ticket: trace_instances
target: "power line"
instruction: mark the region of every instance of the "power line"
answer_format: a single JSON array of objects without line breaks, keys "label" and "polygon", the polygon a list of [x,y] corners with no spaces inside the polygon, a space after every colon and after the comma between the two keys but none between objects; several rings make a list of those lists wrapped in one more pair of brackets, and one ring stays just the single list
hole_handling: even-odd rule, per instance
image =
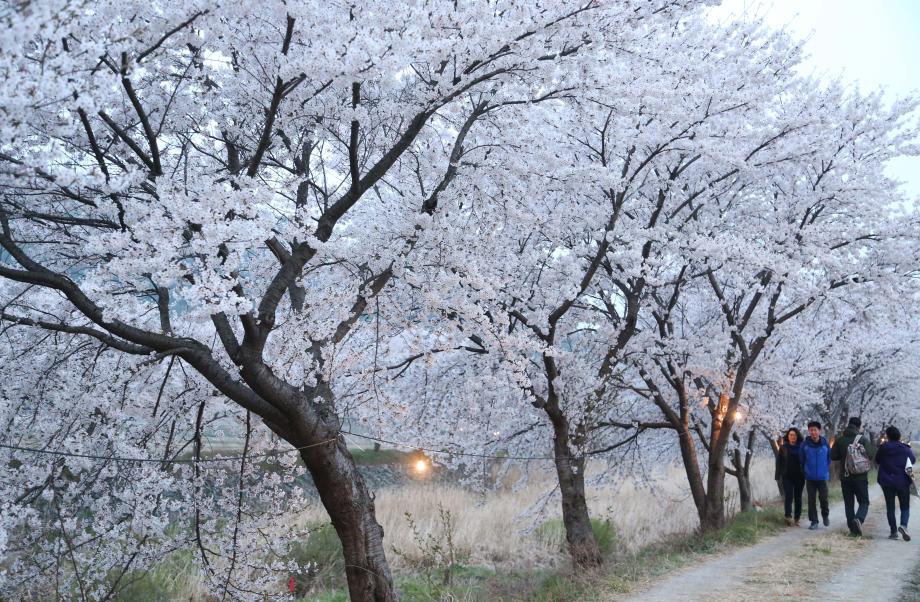
[{"label": "power line", "polygon": [[[44,449],[5,444],[0,444],[0,448],[32,453],[99,460],[127,462],[150,462],[162,464],[172,464],[185,463],[189,464],[249,460],[280,455],[321,446],[336,441],[337,436],[314,444],[269,452],[244,456],[229,456],[213,458],[191,459],[177,459],[167,460],[152,458],[128,457],[76,453],[57,450]],[[402,448],[449,456],[473,457],[483,459],[516,460],[524,461],[537,460],[554,460],[554,456],[519,456],[503,454],[491,454],[445,450],[413,443],[405,443],[356,433],[341,429],[340,433],[372,441]]]},{"label": "power line", "polygon": [[450,451],[442,449],[437,449],[409,443],[403,443],[355,433],[345,430],[340,431],[340,432],[365,439],[394,446],[417,450],[435,454],[473,457],[487,459],[522,460],[554,460],[554,456],[522,456],[500,455],[455,451]]},{"label": "power line", "polygon": [[0,444],[0,448],[4,448],[18,451],[59,456],[111,461],[132,462],[151,462],[161,464],[178,464],[185,463],[189,464],[215,462],[249,460],[275,456],[320,446],[335,441],[337,437],[312,444],[288,449],[243,456],[232,456],[213,458],[189,459],[174,459],[170,460],[151,458],[127,457],[76,453],[54,450],[27,447],[5,444]]}]

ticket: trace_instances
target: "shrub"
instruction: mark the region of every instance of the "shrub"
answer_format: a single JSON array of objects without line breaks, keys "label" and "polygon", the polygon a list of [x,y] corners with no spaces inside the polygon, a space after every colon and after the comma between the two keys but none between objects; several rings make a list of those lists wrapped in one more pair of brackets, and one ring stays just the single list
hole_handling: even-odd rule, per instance
[{"label": "shrub", "polygon": [[332,525],[327,523],[311,527],[305,540],[294,542],[289,546],[288,551],[283,560],[294,560],[303,572],[294,575],[296,595],[305,595],[318,590],[337,589],[344,586],[344,563],[341,543]]},{"label": "shrub", "polygon": [[[613,552],[618,539],[615,525],[608,519],[591,519],[592,530],[602,555],[607,556]],[[537,538],[549,545],[557,545],[560,552],[567,553],[567,545],[564,525],[562,519],[550,519],[538,527],[535,534]]]}]

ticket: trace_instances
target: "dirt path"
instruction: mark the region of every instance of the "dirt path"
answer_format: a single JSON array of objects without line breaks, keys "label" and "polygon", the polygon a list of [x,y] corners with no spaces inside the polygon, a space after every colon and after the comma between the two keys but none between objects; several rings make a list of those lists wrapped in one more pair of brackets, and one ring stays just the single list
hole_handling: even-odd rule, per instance
[{"label": "dirt path", "polygon": [[804,601],[896,600],[910,573],[920,565],[920,536],[909,542],[888,540],[888,528],[883,500],[878,486],[873,483],[870,487],[871,503],[869,516],[864,527],[865,538],[857,539],[847,536],[842,502],[831,507],[831,527],[813,532],[804,527],[790,529],[754,545],[686,569],[640,592],[635,592],[629,600],[648,602],[681,600],[770,601],[789,597]]}]

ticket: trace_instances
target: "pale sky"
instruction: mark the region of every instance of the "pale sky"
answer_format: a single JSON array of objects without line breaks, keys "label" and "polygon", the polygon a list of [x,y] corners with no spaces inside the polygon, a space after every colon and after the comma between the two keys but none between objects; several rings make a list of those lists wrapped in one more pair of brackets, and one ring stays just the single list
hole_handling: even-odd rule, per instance
[{"label": "pale sky", "polygon": [[[894,96],[920,94],[920,0],[724,0],[722,6],[715,11],[719,15],[745,13],[764,16],[769,24],[780,27],[785,26],[798,37],[808,39],[805,48],[810,57],[806,68],[817,74],[832,77],[840,76],[857,84],[863,92],[873,91],[881,87]],[[904,189],[920,206],[920,156],[891,162],[888,174],[905,182]]]}]

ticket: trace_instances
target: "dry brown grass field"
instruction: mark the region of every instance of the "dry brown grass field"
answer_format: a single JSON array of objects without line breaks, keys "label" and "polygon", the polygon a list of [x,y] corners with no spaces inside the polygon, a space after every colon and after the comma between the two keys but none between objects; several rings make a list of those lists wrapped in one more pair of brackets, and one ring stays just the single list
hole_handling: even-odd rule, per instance
[{"label": "dry brown grass field", "polygon": [[[453,524],[451,545],[458,566],[500,574],[532,575],[531,586],[555,572],[565,571],[568,566],[558,498],[553,495],[553,475],[548,473],[532,476],[523,487],[500,487],[483,493],[457,485],[419,480],[377,491],[376,503],[378,519],[384,527],[387,553],[397,581],[418,579],[420,567],[430,566],[431,550],[424,547],[426,542],[445,543],[444,512],[448,513]],[[589,504],[593,519],[613,525],[606,531],[608,548],[632,554],[657,542],[673,539],[676,535],[692,533],[699,523],[682,468],[676,465],[662,469],[651,479],[620,479],[589,489]],[[208,601],[202,576],[190,567],[168,576],[175,581],[176,600]],[[771,458],[761,458],[752,465],[755,500],[773,500],[777,494]],[[292,509],[294,524],[313,529],[329,521],[325,511],[317,504],[304,509]],[[317,582],[303,599],[330,602],[344,601],[343,592],[326,591]],[[729,514],[734,514],[738,507],[735,478],[728,476],[726,496]],[[465,599],[479,601],[482,597],[457,595],[455,590],[449,597],[407,596],[411,600]],[[326,580],[334,582],[340,566],[331,562]],[[410,528],[407,513],[415,528]]]},{"label": "dry brown grass field", "polygon": [[[377,495],[377,515],[385,531],[388,550],[393,547],[411,554],[416,548],[404,514],[410,513],[423,534],[440,530],[439,504],[451,512],[456,521],[456,545],[470,563],[509,568],[547,567],[566,562],[563,531],[556,529],[541,529],[533,527],[560,517],[559,501],[553,497],[546,499],[547,492],[553,490],[550,474],[516,491],[491,492],[481,495],[458,486],[418,483],[380,491]],[[674,466],[652,482],[640,484],[631,479],[589,490],[589,504],[593,518],[611,521],[615,528],[616,544],[634,550],[674,534],[691,532],[699,523],[682,468]],[[771,460],[765,459],[751,466],[756,500],[771,499],[777,495]],[[735,479],[727,476],[727,497],[731,514],[738,510]],[[319,507],[303,514],[302,520],[312,522],[327,519]],[[400,557],[393,557],[393,564],[399,567]]]}]

